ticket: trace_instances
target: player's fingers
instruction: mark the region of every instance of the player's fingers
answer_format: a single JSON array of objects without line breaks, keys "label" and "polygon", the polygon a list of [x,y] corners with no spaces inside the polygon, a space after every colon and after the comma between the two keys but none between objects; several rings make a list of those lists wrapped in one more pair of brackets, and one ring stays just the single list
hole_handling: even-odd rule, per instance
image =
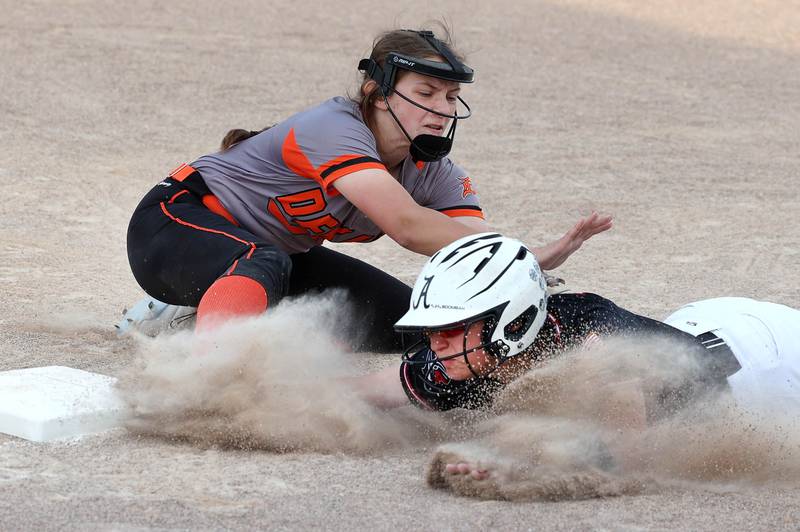
[{"label": "player's fingers", "polygon": [[584,218],[585,223],[591,226],[603,224],[612,219],[612,216],[605,214],[601,215],[598,211],[592,211],[589,215]]},{"label": "player's fingers", "polygon": [[487,470],[485,469],[477,469],[471,473],[472,478],[476,480],[483,480],[487,478],[488,478],[489,474]]},{"label": "player's fingers", "polygon": [[601,233],[610,229],[613,227],[613,222],[609,221],[609,222],[597,225],[592,226],[591,228],[587,228],[587,235],[592,236]]},{"label": "player's fingers", "polygon": [[587,238],[594,235],[607,230],[613,226],[613,220],[611,216],[607,216],[597,218],[590,224],[586,224],[583,229],[582,235],[585,235]]},{"label": "player's fingers", "polygon": [[571,240],[575,238],[579,235],[585,230],[586,224],[586,218],[581,218],[562,238],[562,240]]}]

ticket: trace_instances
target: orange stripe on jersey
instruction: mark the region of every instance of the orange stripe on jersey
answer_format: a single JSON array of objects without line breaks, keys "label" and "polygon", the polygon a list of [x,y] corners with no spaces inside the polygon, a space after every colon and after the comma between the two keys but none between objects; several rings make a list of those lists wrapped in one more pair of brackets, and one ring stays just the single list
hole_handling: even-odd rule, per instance
[{"label": "orange stripe on jersey", "polygon": [[356,158],[363,157],[355,154],[347,154],[335,158],[323,164],[319,169],[319,174],[324,180],[331,171],[331,169],[341,164]]},{"label": "orange stripe on jersey", "polygon": [[184,163],[171,172],[168,176],[179,182],[183,181],[190,175],[196,171],[194,168]]},{"label": "orange stripe on jersey", "polygon": [[354,172],[367,169],[375,169],[386,170],[385,165],[376,161],[367,161],[360,163],[351,165],[337,169],[325,177],[326,186],[330,186],[339,178]]},{"label": "orange stripe on jersey", "polygon": [[480,209],[464,208],[456,208],[454,209],[444,209],[439,211],[446,215],[452,217],[460,217],[465,216],[472,217],[476,217],[484,219],[484,215]]},{"label": "orange stripe on jersey", "polygon": [[297,175],[316,181],[319,185],[325,187],[322,178],[299,146],[296,141],[294,130],[292,127],[285,139],[282,148],[282,158],[289,169]]},{"label": "orange stripe on jersey", "polygon": [[330,186],[336,179],[353,172],[369,168],[377,168],[385,170],[385,166],[378,160],[367,156],[356,154],[348,154],[337,157],[323,164],[317,170],[297,143],[293,127],[286,136],[282,148],[282,157],[288,168],[297,175],[313,180],[319,184],[328,196],[333,197],[340,193]]}]

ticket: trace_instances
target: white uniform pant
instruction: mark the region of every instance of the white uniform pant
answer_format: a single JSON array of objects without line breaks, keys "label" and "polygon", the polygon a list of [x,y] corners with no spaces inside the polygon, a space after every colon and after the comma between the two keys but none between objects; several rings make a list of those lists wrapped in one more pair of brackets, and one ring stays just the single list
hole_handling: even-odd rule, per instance
[{"label": "white uniform pant", "polygon": [[778,304],[737,297],[726,297],[699,301],[686,305],[669,316],[665,323],[696,336],[710,331],[727,343],[741,365],[741,369],[728,378],[733,396],[739,406],[746,410],[761,414],[769,413],[779,416],[800,412],[800,311]]}]

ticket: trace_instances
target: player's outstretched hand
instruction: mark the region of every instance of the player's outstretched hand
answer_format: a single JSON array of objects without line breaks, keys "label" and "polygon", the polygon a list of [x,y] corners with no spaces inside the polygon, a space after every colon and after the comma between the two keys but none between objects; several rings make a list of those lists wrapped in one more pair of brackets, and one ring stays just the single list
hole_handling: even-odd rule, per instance
[{"label": "player's outstretched hand", "polygon": [[480,467],[476,464],[468,462],[460,462],[456,463],[447,463],[445,466],[446,473],[453,475],[466,475],[475,480],[484,480],[490,476],[490,472],[488,469]]},{"label": "player's outstretched hand", "polygon": [[583,217],[562,237],[550,243],[532,250],[543,270],[552,270],[564,263],[570,255],[580,248],[585,241],[595,235],[611,228],[613,224],[611,215],[601,215],[593,211],[589,216]]}]

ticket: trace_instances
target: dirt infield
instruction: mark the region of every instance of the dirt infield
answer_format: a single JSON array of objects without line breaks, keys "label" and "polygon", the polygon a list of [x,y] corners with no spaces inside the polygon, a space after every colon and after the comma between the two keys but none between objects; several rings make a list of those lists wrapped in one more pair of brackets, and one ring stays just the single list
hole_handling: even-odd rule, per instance
[{"label": "dirt infield", "polygon": [[[150,2],[108,3],[95,0],[15,2],[0,0],[0,187],[0,370],[58,364],[120,376],[137,357],[133,340],[117,338],[112,327],[123,307],[142,296],[127,266],[125,235],[128,218],[141,196],[174,166],[215,149],[226,131],[234,127],[259,128],[331,96],[356,89],[356,61],[369,51],[373,34],[388,27],[415,27],[446,15],[478,79],[462,93],[476,114],[459,127],[453,157],[469,171],[492,227],[534,245],[561,234],[579,214],[595,209],[615,214],[615,229],[591,242],[557,272],[574,289],[596,291],[635,311],[661,318],[687,301],[723,295],[754,296],[800,308],[800,4],[794,1],[726,2],[604,0],[463,2],[408,2],[394,6],[361,1],[341,2],[341,9],[315,2]],[[3,530],[448,529],[779,530],[800,527],[800,489],[769,484],[679,485],[645,495],[555,503],[511,503],[460,498],[426,487],[424,473],[432,451],[428,444],[387,449],[382,453],[232,451],[135,436],[121,430],[66,443],[36,444],[0,435],[0,526]],[[385,239],[373,244],[336,246],[410,282],[424,260]],[[364,368],[386,366],[394,357],[363,355]]]}]

